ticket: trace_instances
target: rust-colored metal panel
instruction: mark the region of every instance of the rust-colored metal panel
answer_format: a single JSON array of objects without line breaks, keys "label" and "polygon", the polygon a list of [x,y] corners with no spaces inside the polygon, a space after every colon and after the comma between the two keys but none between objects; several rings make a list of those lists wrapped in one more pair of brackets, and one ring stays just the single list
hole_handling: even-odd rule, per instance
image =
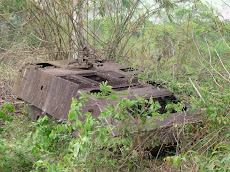
[{"label": "rust-colored metal panel", "polygon": [[56,76],[48,73],[44,70],[39,69],[32,65],[25,70],[19,84],[15,85],[14,93],[18,95],[22,99],[27,102],[35,106],[45,112],[53,116],[58,119],[66,118],[68,114],[71,105],[72,97],[76,97],[78,89],[78,85]]}]

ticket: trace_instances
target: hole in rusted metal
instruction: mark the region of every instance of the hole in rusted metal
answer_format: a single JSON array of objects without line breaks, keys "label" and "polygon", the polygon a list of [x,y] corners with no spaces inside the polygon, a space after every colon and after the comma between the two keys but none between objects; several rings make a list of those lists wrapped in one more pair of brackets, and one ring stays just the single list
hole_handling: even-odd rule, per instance
[{"label": "hole in rusted metal", "polygon": [[43,90],[44,86],[41,86],[41,90]]},{"label": "hole in rusted metal", "polygon": [[[153,100],[156,101],[154,102],[158,101],[161,107],[156,111],[160,114],[163,114],[169,111],[166,108],[167,104],[173,103],[171,104],[176,104],[180,102],[176,97],[172,95],[172,96],[161,97]],[[144,107],[142,106],[144,105],[138,104],[134,104],[134,105],[129,108],[131,109],[127,109],[134,118],[136,117],[136,112],[137,114],[140,113],[144,113],[143,108],[145,108],[146,112],[147,113],[148,113],[148,109],[150,106],[150,105],[146,103]],[[176,113],[177,111],[175,109],[171,109],[170,112],[171,113]],[[186,105],[182,110],[182,111],[186,111],[187,109]],[[148,114],[147,116],[152,116],[152,114]]]},{"label": "hole in rusted metal", "polygon": [[130,67],[128,68],[123,68],[119,70],[121,70],[125,72],[137,71],[136,70],[136,69]]},{"label": "hole in rusted metal", "polygon": [[91,90],[90,93],[101,93],[101,90],[97,89],[98,90]]},{"label": "hole in rusted metal", "polygon": [[[93,94],[103,93],[101,90],[97,89],[93,90],[91,90],[90,93]],[[107,96],[112,93],[110,92],[106,93],[108,94],[104,94],[102,95]]]},{"label": "hole in rusted metal", "polygon": [[158,84],[156,82],[152,81],[148,81],[145,83],[147,83],[153,86],[157,86]]},{"label": "hole in rusted metal", "polygon": [[100,59],[96,59],[95,62],[98,63],[104,63],[104,60]]},{"label": "hole in rusted metal", "polygon": [[89,109],[88,112],[90,112],[91,114],[95,111],[93,109]]},{"label": "hole in rusted metal", "polygon": [[37,63],[36,65],[40,67],[40,68],[44,68],[54,66],[52,64],[48,63]]},{"label": "hole in rusted metal", "polygon": [[153,86],[160,86],[162,85],[153,81],[147,81],[145,82]]},{"label": "hole in rusted metal", "polygon": [[[158,101],[160,103],[161,107],[159,110],[160,114],[166,113],[167,112],[166,108],[167,104],[176,104],[180,102],[180,100],[178,100],[174,95],[170,95],[172,96],[169,96],[158,98],[157,102]],[[172,109],[170,113],[176,113],[176,110]],[[182,111],[186,111],[187,109],[186,105],[182,110]]]},{"label": "hole in rusted metal", "polygon": [[97,75],[98,74],[94,74],[92,75],[83,75],[83,77],[96,81],[102,83],[100,82],[105,82],[108,80],[102,77]]}]

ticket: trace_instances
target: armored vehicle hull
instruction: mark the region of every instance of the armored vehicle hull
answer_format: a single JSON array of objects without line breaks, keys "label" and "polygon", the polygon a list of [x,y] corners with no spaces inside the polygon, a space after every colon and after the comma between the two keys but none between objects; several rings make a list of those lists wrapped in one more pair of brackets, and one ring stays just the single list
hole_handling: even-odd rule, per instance
[{"label": "armored vehicle hull", "polygon": [[[126,97],[131,99],[135,99],[135,95],[141,96],[145,96],[146,99],[153,98],[153,100],[161,102],[166,96],[172,101],[176,100],[172,93],[168,91],[164,88],[145,83],[139,82],[137,77],[134,76],[141,71],[135,70],[130,67],[107,61],[96,61],[92,64],[86,62],[84,63],[79,63],[75,60],[65,60],[63,61],[58,61],[43,63],[29,64],[21,70],[16,81],[12,92],[30,105],[31,111],[31,116],[32,120],[36,120],[45,113],[59,120],[62,119],[68,119],[68,114],[70,109],[72,97],[76,98],[80,97],[79,91],[83,91],[87,93],[96,93],[101,91],[99,86],[102,81],[108,81],[108,85],[112,86],[114,92],[120,92],[127,90],[128,95]],[[108,104],[116,104],[117,102],[113,100],[109,100],[91,97],[85,104],[81,112],[90,112],[95,119],[106,108]],[[161,121],[156,119],[155,122],[161,127],[171,126],[175,124],[182,124],[194,121],[195,117],[187,112],[186,113],[186,107],[182,113],[171,113],[170,116]],[[107,123],[112,125],[112,120],[108,118]],[[147,125],[146,129],[151,130]]]}]

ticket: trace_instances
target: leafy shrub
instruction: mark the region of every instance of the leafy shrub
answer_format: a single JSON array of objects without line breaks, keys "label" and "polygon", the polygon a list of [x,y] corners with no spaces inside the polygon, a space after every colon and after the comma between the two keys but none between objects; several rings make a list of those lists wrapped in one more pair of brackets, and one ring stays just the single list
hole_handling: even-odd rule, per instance
[{"label": "leafy shrub", "polygon": [[9,143],[7,140],[3,139],[0,135],[0,171],[30,171],[32,168],[34,161],[33,157],[29,152],[29,151],[25,145],[16,143]]},{"label": "leafy shrub", "polygon": [[52,122],[54,123],[50,123],[50,121],[49,117],[45,116],[46,117],[40,118],[35,122],[36,131],[35,131],[32,136],[33,140],[33,145],[32,153],[37,153],[40,151],[45,151],[52,152],[58,155],[59,154],[60,154],[63,149],[68,146],[68,142],[70,141],[72,136],[68,132],[58,133],[56,127],[57,129],[57,125],[55,121]]},{"label": "leafy shrub", "polygon": [[[30,168],[31,170],[33,164],[33,160],[32,156],[27,152],[29,152],[28,147],[24,145],[17,142],[15,143],[12,139],[10,143],[0,135],[0,171],[30,171]],[[5,122],[9,122],[13,121],[14,117],[12,115],[13,111],[14,113],[15,108],[13,105],[9,105],[5,104],[0,109],[0,119],[1,127],[0,134],[2,134],[2,132],[5,128]]]},{"label": "leafy shrub", "polygon": [[3,126],[5,122],[8,121],[12,121],[13,119],[13,118],[10,114],[14,112],[14,108],[15,109],[13,105],[9,105],[6,104],[2,105],[2,108],[0,108],[0,134],[3,130],[2,124]]},{"label": "leafy shrub", "polygon": [[[124,161],[122,168],[128,168],[133,171],[139,164],[138,160],[143,158],[144,147],[140,147],[144,134],[142,131],[145,130],[145,125],[148,121],[148,125],[155,129],[155,120],[146,120],[150,117],[159,117],[162,119],[169,114],[170,111],[164,114],[159,114],[160,105],[159,102],[154,102],[152,98],[148,100],[141,97],[136,96],[136,99],[131,100],[126,98],[119,98],[120,94],[125,94],[125,92],[117,94],[111,90],[113,88],[105,83],[100,84],[100,93],[88,95],[82,92],[81,100],[73,99],[69,115],[69,119],[72,123],[57,126],[57,131],[60,133],[71,126],[71,130],[76,130],[78,137],[71,140],[69,147],[69,153],[64,156],[62,162],[66,168],[94,171],[98,169],[107,171],[108,170],[118,170]],[[90,112],[83,114],[80,112],[82,107],[89,97],[94,97],[117,100],[117,104],[114,106],[110,104],[98,117],[98,119],[95,119]],[[180,105],[172,105],[168,104],[167,107],[170,110],[175,107],[179,110],[184,107]],[[113,120],[115,125],[110,124],[106,121],[110,118]],[[79,120],[79,116],[85,119],[84,121]],[[56,165],[60,167],[60,162]],[[130,157],[134,152],[135,155]]]},{"label": "leafy shrub", "polygon": [[168,165],[171,163],[174,167],[178,166],[178,168],[181,164],[182,163],[187,162],[186,165],[188,165],[197,170],[198,171],[204,172],[207,171],[220,171],[225,172],[229,171],[230,167],[230,145],[226,143],[222,142],[220,142],[209,152],[209,156],[205,156],[195,151],[190,150],[185,154],[182,156],[177,156],[169,157],[165,158],[165,160]]}]

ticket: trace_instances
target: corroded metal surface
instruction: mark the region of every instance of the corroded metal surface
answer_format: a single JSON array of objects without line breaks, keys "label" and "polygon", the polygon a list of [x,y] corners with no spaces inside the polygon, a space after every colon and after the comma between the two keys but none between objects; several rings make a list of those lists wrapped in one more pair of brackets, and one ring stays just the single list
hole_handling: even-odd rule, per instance
[{"label": "corroded metal surface", "polygon": [[[116,63],[99,61],[95,61],[94,65],[86,63],[80,64],[75,60],[70,61],[64,60],[66,61],[59,61],[44,63],[30,64],[20,71],[19,75],[13,89],[13,93],[23,100],[30,103],[30,105],[36,109],[36,115],[38,116],[39,111],[38,109],[58,119],[68,119],[68,114],[70,109],[72,97],[77,98],[81,97],[77,91],[84,91],[88,93],[96,93],[100,91],[99,85],[103,81],[108,81],[108,84],[112,86],[114,92],[120,92],[127,90],[128,95],[127,98],[131,99],[135,99],[135,95],[143,96],[147,99],[153,97],[154,101],[159,101],[164,99],[162,98],[173,96],[173,94],[164,88],[153,86],[149,84],[139,82],[136,76],[140,71],[132,69],[128,66],[120,65]],[[81,112],[90,112],[96,119],[109,103],[110,104],[116,105],[117,102],[113,100],[108,100],[91,97],[85,104]],[[176,124],[181,124],[190,122],[194,120],[193,116],[187,112],[181,113],[173,113],[162,121],[155,119],[155,121],[160,127],[169,126]],[[107,123],[112,125],[112,120],[108,118]],[[151,127],[146,124],[146,129],[151,129]],[[32,117],[36,119],[37,117]]]}]

